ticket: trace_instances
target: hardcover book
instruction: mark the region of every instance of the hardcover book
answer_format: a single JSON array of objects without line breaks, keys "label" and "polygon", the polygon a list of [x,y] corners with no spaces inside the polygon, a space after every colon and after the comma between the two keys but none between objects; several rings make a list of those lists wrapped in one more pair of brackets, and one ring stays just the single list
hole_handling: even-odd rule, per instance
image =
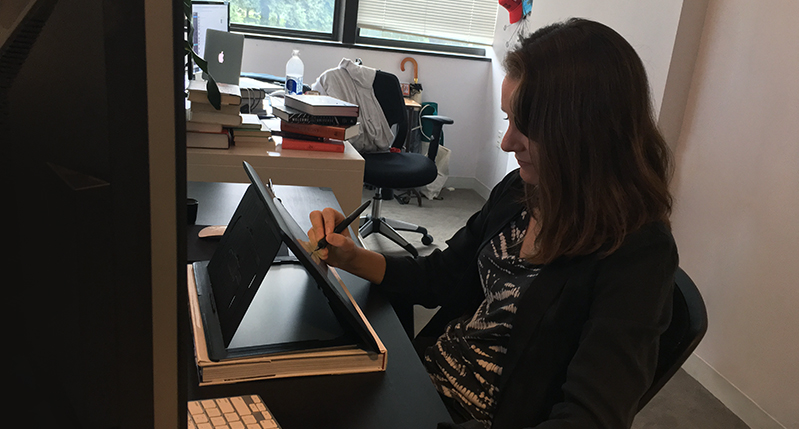
[{"label": "hardcover book", "polygon": [[286,107],[292,108],[301,112],[319,116],[358,116],[359,110],[359,106],[330,96],[322,95],[292,94],[286,94],[284,103]]},{"label": "hardcover book", "polygon": [[358,116],[347,116],[313,115],[288,107],[278,101],[273,101],[272,110],[274,115],[285,122],[323,125],[342,126],[352,126],[358,122]]},{"label": "hardcover book", "polygon": [[267,138],[268,138],[272,135],[271,131],[267,129],[263,130],[243,129],[233,129],[233,133],[235,138],[242,137]]},{"label": "hardcover book", "polygon": [[269,127],[255,115],[245,114],[241,114],[242,118],[242,123],[240,126],[232,128],[234,138],[244,137],[269,138],[272,134],[272,133]]},{"label": "hardcover book", "polygon": [[[188,93],[188,100],[193,102],[206,103],[210,104],[207,97],[207,81],[198,79],[194,79],[189,81],[187,89]],[[217,82],[221,97],[221,104],[226,105],[235,105],[237,106],[241,104],[241,91],[239,86],[230,84],[221,83]]]},{"label": "hardcover book", "polygon": [[335,140],[327,139],[320,141],[292,138],[283,136],[281,145],[283,150],[303,150],[318,151],[344,153],[345,148],[344,142]]},{"label": "hardcover book", "polygon": [[229,127],[236,127],[242,125],[242,118],[240,114],[228,114],[219,112],[207,111],[198,111],[190,108],[186,110],[186,121],[195,122],[219,124]]},{"label": "hardcover book", "polygon": [[186,135],[187,147],[194,148],[204,148],[225,149],[229,148],[230,142],[230,135],[228,130],[224,129],[222,131],[217,133],[213,132],[197,132],[187,131]]},{"label": "hardcover book", "polygon": [[207,123],[187,121],[186,124],[186,130],[189,131],[211,133],[221,133],[224,127],[220,124]]},{"label": "hardcover book", "polygon": [[284,122],[280,122],[280,130],[283,132],[326,138],[331,138],[341,140],[348,140],[360,134],[360,125],[356,124],[351,126],[328,126],[312,124],[303,124]]},{"label": "hardcover book", "polygon": [[325,137],[320,137],[302,134],[287,132],[279,130],[276,130],[271,133],[276,136],[305,140],[321,142],[325,141]]},{"label": "hardcover book", "polygon": [[242,124],[236,128],[245,129],[251,129],[260,130],[266,127],[265,125],[256,114],[241,113],[242,120]]},{"label": "hardcover book", "polygon": [[220,109],[217,109],[209,103],[197,102],[191,102],[191,110],[196,111],[202,111],[215,113],[219,113],[231,115],[236,115],[240,114],[240,107],[237,105],[225,104],[221,104]]},{"label": "hardcover book", "polygon": [[234,144],[238,146],[250,145],[254,145],[268,151],[274,151],[276,147],[274,140],[270,137],[262,137],[240,136],[234,136]]}]

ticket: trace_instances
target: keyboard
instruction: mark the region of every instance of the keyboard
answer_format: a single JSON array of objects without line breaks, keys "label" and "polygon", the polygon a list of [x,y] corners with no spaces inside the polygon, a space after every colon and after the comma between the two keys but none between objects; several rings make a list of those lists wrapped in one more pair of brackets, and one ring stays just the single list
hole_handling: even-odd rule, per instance
[{"label": "keyboard", "polygon": [[258,395],[238,396],[192,401],[188,401],[188,429],[266,429],[281,428],[269,410]]}]

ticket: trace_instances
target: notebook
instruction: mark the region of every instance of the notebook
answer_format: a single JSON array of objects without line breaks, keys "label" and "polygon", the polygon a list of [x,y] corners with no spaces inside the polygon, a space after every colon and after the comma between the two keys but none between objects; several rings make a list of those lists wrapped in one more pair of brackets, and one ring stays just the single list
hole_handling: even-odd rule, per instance
[{"label": "notebook", "polygon": [[204,58],[207,62],[209,72],[216,82],[239,85],[243,52],[244,36],[240,34],[235,34],[223,31],[214,30],[209,28],[206,32],[206,37],[204,51]]}]

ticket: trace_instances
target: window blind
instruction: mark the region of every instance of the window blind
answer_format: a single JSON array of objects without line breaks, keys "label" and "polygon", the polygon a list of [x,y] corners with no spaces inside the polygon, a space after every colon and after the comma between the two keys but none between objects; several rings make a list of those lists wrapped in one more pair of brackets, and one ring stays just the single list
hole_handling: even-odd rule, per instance
[{"label": "window blind", "polygon": [[357,27],[379,30],[485,45],[492,45],[496,21],[498,4],[497,0],[359,0]]}]

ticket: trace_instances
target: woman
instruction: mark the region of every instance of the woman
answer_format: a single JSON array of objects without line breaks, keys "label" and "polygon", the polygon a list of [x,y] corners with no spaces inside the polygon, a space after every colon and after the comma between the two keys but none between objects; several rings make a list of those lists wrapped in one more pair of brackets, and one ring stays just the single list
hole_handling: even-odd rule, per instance
[{"label": "woman", "polygon": [[602,24],[576,18],[537,30],[506,56],[506,76],[502,86],[502,107],[510,124],[500,147],[514,153],[520,168],[507,175],[493,190],[486,204],[448,242],[448,248],[425,257],[389,257],[357,247],[348,236],[331,233],[343,216],[330,208],[312,213],[311,240],[326,237],[330,246],[319,254],[327,263],[365,278],[391,294],[428,307],[442,306],[415,341],[432,343],[424,351],[424,361],[431,378],[460,427],[518,428],[523,427],[630,428],[640,398],[651,384],[656,365],[659,337],[670,321],[673,274],[677,266],[677,252],[669,226],[671,202],[668,186],[671,164],[669,151],[654,123],[644,66],[632,47],[618,34]]}]

